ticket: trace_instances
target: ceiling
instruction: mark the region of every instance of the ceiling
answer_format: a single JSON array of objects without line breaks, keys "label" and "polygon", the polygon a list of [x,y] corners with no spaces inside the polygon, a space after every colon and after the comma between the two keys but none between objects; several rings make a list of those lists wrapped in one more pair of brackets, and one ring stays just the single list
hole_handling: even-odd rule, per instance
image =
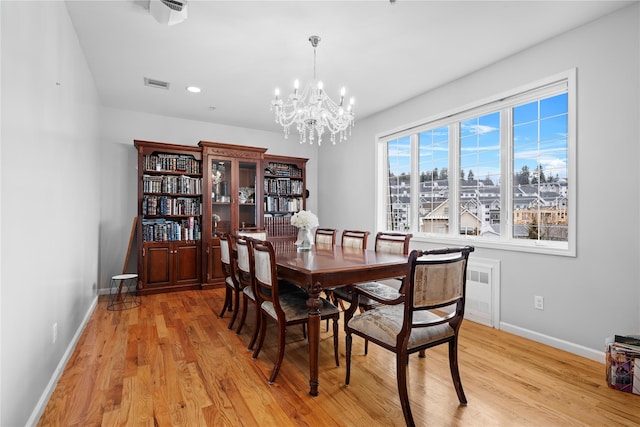
[{"label": "ceiling", "polygon": [[[500,60],[517,52],[625,6],[632,2],[600,1],[417,1],[403,0],[331,1],[189,1],[187,20],[171,26],[161,24],[150,14],[148,0],[122,0],[118,1],[66,1],[67,7],[98,89],[103,106],[195,120],[274,131],[280,130],[269,107],[275,88],[288,95],[296,77],[302,85],[313,77],[313,49],[308,41],[309,35],[319,35],[322,39],[317,49],[317,76],[330,96],[336,101],[342,86],[347,86],[347,97],[354,96],[356,120],[364,118]],[[170,82],[169,90],[144,86],[144,77]],[[190,85],[202,87],[202,93],[192,94],[184,89]]]}]

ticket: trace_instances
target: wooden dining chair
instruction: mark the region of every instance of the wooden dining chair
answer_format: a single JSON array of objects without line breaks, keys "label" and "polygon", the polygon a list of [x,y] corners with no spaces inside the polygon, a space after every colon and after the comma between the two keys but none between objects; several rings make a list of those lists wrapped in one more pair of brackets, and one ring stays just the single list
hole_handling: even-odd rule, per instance
[{"label": "wooden dining chair", "polygon": [[253,230],[246,230],[238,231],[238,235],[246,237],[250,237],[256,239],[263,240],[267,240],[268,235],[266,230],[264,229],[257,229]]},{"label": "wooden dining chair", "polygon": [[[254,290],[261,309],[260,332],[257,344],[253,354],[254,360],[258,357],[265,339],[267,323],[269,319],[276,321],[278,332],[278,351],[276,361],[269,379],[270,384],[274,382],[278,375],[284,356],[286,336],[286,327],[294,325],[307,324],[309,312],[307,305],[308,294],[302,290],[280,293],[280,282],[277,276],[276,256],[273,247],[269,241],[249,241],[250,248],[251,266],[254,282]],[[339,366],[338,342],[338,330],[339,312],[337,308],[327,300],[320,298],[321,305],[319,309],[320,319],[333,319],[334,354],[336,366]]]},{"label": "wooden dining chair", "polygon": [[[356,299],[362,296],[377,301],[382,305],[352,317],[357,308],[356,303],[350,306],[348,320],[345,325],[346,341],[346,372],[345,385],[349,386],[351,369],[352,335],[358,335],[396,354],[397,385],[402,409],[407,427],[415,425],[411,411],[407,387],[408,358],[410,354],[442,344],[449,343],[449,364],[454,386],[460,403],[465,406],[467,402],[460,379],[458,363],[458,332],[463,319],[466,294],[466,277],[469,254],[475,250],[472,246],[455,248],[447,248],[428,251],[414,250],[409,256],[404,293],[394,300],[385,300],[359,287],[354,287],[354,295]],[[448,306],[453,306],[454,310],[448,314],[441,309]]]},{"label": "wooden dining chair", "polygon": [[[401,289],[403,277],[397,279],[398,284],[395,286],[377,281],[361,283],[351,286],[336,288],[334,294],[335,297],[340,300],[350,302],[352,293],[351,290],[353,286],[358,286],[366,288],[371,292],[388,299],[392,299],[397,298]],[[384,253],[408,255],[410,241],[413,236],[412,234],[380,232],[376,234],[375,243],[375,251]],[[375,307],[377,302],[361,298],[359,303],[361,308],[368,309]]]},{"label": "wooden dining chair", "polygon": [[[390,280],[383,281],[376,281],[359,283],[351,286],[340,287],[333,290],[332,295],[334,304],[339,304],[344,309],[343,301],[352,302],[352,289],[355,286],[365,289],[381,298],[392,300],[398,298],[402,290],[402,285],[404,277],[390,279],[398,283],[390,283]],[[375,240],[375,252],[408,255],[410,242],[413,235],[410,233],[377,232]],[[358,306],[361,311],[369,310],[379,305],[379,303],[371,299],[361,296],[358,302]],[[366,339],[364,350],[366,355],[368,352],[368,342]]]},{"label": "wooden dining chair", "polygon": [[250,265],[250,242],[251,238],[237,234],[234,238],[236,249],[237,258],[236,262],[237,274],[238,280],[242,289],[242,312],[236,332],[236,334],[240,334],[245,322],[248,310],[248,303],[251,302],[255,310],[256,325],[247,349],[253,349],[258,336],[260,321],[260,311],[254,291],[253,281],[253,277]]},{"label": "wooden dining chair", "polygon": [[[343,230],[341,237],[341,241],[340,245],[343,247],[366,250],[369,233],[368,231],[350,230]],[[345,309],[341,299],[335,297],[334,291],[339,288],[334,287],[330,288],[326,288],[325,291],[326,296],[332,301],[334,305],[338,306],[339,304],[343,311]]]},{"label": "wooden dining chair", "polygon": [[370,232],[366,231],[352,230],[344,230],[342,233],[340,246],[344,247],[357,248],[364,250],[366,250],[367,246],[367,242]]},{"label": "wooden dining chair", "polygon": [[328,228],[317,228],[315,232],[315,243],[317,244],[334,246],[336,242],[337,229]]},{"label": "wooden dining chair", "polygon": [[[318,245],[335,246],[337,233],[337,230],[332,228],[317,228],[315,234],[315,243]],[[332,289],[325,289],[324,291],[327,299],[331,301],[333,300],[332,295]],[[326,330],[328,331],[329,327],[328,320],[327,321]],[[303,327],[303,331],[307,332]]]},{"label": "wooden dining chair", "polygon": [[222,318],[227,310],[233,313],[227,329],[232,329],[238,313],[239,307],[239,302],[241,297],[242,287],[237,276],[235,255],[232,249],[234,245],[232,236],[225,233],[219,233],[221,257],[222,268],[225,279],[225,298],[222,309],[218,317]]}]

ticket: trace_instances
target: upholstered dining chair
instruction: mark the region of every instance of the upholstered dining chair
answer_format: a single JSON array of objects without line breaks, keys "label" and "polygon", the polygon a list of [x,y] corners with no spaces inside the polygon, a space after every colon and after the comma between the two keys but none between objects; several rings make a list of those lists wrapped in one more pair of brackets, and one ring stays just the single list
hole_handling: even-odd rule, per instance
[{"label": "upholstered dining chair", "polygon": [[263,240],[267,240],[268,235],[266,230],[262,229],[257,229],[253,230],[250,230],[238,231],[238,235],[240,236],[249,237],[256,239]]},{"label": "upholstered dining chair", "polygon": [[315,232],[315,244],[329,245],[334,246],[336,242],[337,229],[329,228],[317,228]]},{"label": "upholstered dining chair", "polygon": [[[410,234],[383,232],[378,232],[375,239],[375,251],[377,252],[408,255],[410,240],[414,235]],[[398,286],[394,286],[380,282],[366,282],[353,285],[366,288],[370,292],[377,294],[388,299],[393,299],[398,297],[401,287],[403,278],[396,278],[398,282]],[[335,289],[334,296],[339,299],[350,302],[352,293],[351,291],[352,287],[348,286]],[[374,301],[362,298],[360,298],[360,307],[366,310],[374,307],[378,304]]]},{"label": "upholstered dining chair", "polygon": [[235,264],[235,256],[232,248],[234,245],[232,236],[225,233],[219,233],[222,267],[225,278],[225,298],[222,309],[218,317],[222,318],[227,310],[233,313],[227,328],[232,329],[238,313],[239,307],[240,295],[242,288],[237,275]]},{"label": "upholstered dining chair", "polygon": [[[469,254],[475,250],[472,246],[438,249],[429,251],[413,250],[409,256],[404,293],[394,300],[389,301],[370,293],[365,289],[354,287],[354,301],[363,296],[379,302],[380,306],[353,316],[357,308],[356,304],[351,305],[345,318],[346,348],[346,371],[345,386],[350,384],[352,335],[358,335],[396,354],[397,383],[401,405],[407,427],[415,425],[411,411],[407,388],[408,357],[411,353],[418,352],[442,344],[449,343],[449,364],[454,386],[460,403],[465,406],[467,402],[460,379],[458,363],[458,332],[463,319],[466,294],[466,277]],[[446,307],[453,307],[453,311],[443,310]]]},{"label": "upholstered dining chair", "polygon": [[[337,233],[337,230],[332,228],[317,228],[315,234],[315,243],[321,245],[331,246],[331,247],[335,246]],[[324,291],[326,296],[328,300],[333,300],[332,293],[332,289],[325,289]],[[327,323],[326,329],[329,330],[328,318]],[[307,332],[303,327],[303,331]]]},{"label": "upholstered dining chair", "polygon": [[[353,286],[357,286],[382,298],[390,300],[398,298],[402,289],[403,277],[393,279],[397,284],[386,281],[386,283],[380,281],[366,282],[356,284],[352,286],[340,287],[333,290],[332,296],[334,304],[339,304],[344,308],[343,301],[352,302],[352,290]],[[375,240],[375,251],[385,253],[408,255],[410,242],[413,235],[410,233],[377,232]],[[360,296],[358,303],[361,311],[369,310],[379,305],[379,303],[366,297]],[[365,354],[368,354],[368,341],[365,339]]]},{"label": "upholstered dining chair", "polygon": [[253,349],[259,332],[260,317],[260,310],[256,298],[253,285],[253,278],[250,265],[249,242],[251,238],[237,234],[234,238],[237,256],[236,261],[237,274],[238,280],[242,289],[242,312],[236,332],[236,334],[240,334],[244,325],[246,319],[248,308],[248,302],[253,302],[255,309],[256,325],[247,349]]},{"label": "upholstered dining chair", "polygon": [[[288,326],[301,324],[306,325],[308,321],[307,294],[302,289],[281,293],[279,288],[280,282],[277,277],[276,256],[272,244],[267,241],[253,240],[249,242],[250,247],[251,267],[254,280],[254,290],[261,309],[260,332],[257,344],[253,354],[254,360],[258,357],[265,339],[267,322],[271,319],[276,322],[278,330],[278,349],[276,361],[269,379],[270,384],[274,382],[278,375],[284,357],[286,330]],[[338,328],[339,310],[328,301],[321,298],[321,305],[319,311],[321,319],[333,319],[334,354],[336,366],[339,366],[338,343]]]},{"label": "upholstered dining chair", "polygon": [[358,248],[366,251],[368,237],[370,233],[369,231],[349,230],[343,230],[341,237],[341,241],[340,245],[343,247]]},{"label": "upholstered dining chair", "polygon": [[[368,238],[370,232],[357,230],[343,230],[341,237],[341,241],[340,245],[343,247],[366,250]],[[325,288],[325,294],[337,307],[338,303],[344,311],[345,308],[340,299],[339,299],[334,296],[334,291],[338,288]]]}]

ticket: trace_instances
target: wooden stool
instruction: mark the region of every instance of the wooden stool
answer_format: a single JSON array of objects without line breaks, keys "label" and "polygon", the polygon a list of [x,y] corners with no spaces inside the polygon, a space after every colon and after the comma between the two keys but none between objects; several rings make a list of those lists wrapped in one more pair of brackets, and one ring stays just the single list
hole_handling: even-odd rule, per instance
[{"label": "wooden stool", "polygon": [[138,278],[138,274],[122,274],[111,277],[109,301],[107,306],[107,310],[121,310],[134,308],[141,305],[141,298],[137,291]]}]

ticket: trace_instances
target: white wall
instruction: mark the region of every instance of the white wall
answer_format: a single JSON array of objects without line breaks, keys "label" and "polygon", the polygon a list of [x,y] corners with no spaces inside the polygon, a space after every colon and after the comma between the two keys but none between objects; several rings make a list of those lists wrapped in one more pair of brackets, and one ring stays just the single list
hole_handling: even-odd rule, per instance
[{"label": "white wall", "polygon": [[[100,275],[99,286],[104,289],[108,288],[110,276],[122,272],[133,219],[137,212],[137,152],[133,144],[134,139],[196,146],[200,140],[268,148],[267,154],[284,155],[307,158],[307,187],[310,192],[307,208],[315,211],[317,196],[317,145],[299,144],[298,139],[293,136],[285,140],[282,133],[261,131],[134,112],[108,108],[102,108],[101,113],[102,133],[101,156],[103,164],[102,189],[102,209],[100,229]],[[134,262],[137,255],[132,252],[131,258]],[[135,262],[131,272],[135,271]]]},{"label": "white wall", "polygon": [[[501,260],[501,293],[500,315],[504,329],[593,358],[601,357],[605,338],[616,333],[640,332],[639,223],[639,161],[638,139],[640,55],[639,36],[640,13],[635,4],[609,16],[564,34],[370,118],[358,121],[351,140],[341,145],[322,147],[319,151],[319,214],[328,224],[342,229],[356,227],[374,231],[374,136],[382,133],[557,73],[577,66],[578,94],[578,119],[577,166],[577,198],[577,257],[573,258],[484,249],[478,249],[473,256]],[[534,310],[533,295],[542,295],[545,299],[545,311]],[[366,167],[353,168],[353,157]],[[427,247],[428,243],[415,243],[413,247]]]},{"label": "white wall", "polygon": [[[2,330],[0,426],[24,426],[57,373],[85,317],[95,304],[98,266],[99,182],[99,147],[98,99],[94,84],[63,2],[2,2],[0,3],[2,64],[1,85],[2,156],[1,160],[2,234],[1,306]],[[52,325],[58,323],[58,339],[52,344]]]}]

